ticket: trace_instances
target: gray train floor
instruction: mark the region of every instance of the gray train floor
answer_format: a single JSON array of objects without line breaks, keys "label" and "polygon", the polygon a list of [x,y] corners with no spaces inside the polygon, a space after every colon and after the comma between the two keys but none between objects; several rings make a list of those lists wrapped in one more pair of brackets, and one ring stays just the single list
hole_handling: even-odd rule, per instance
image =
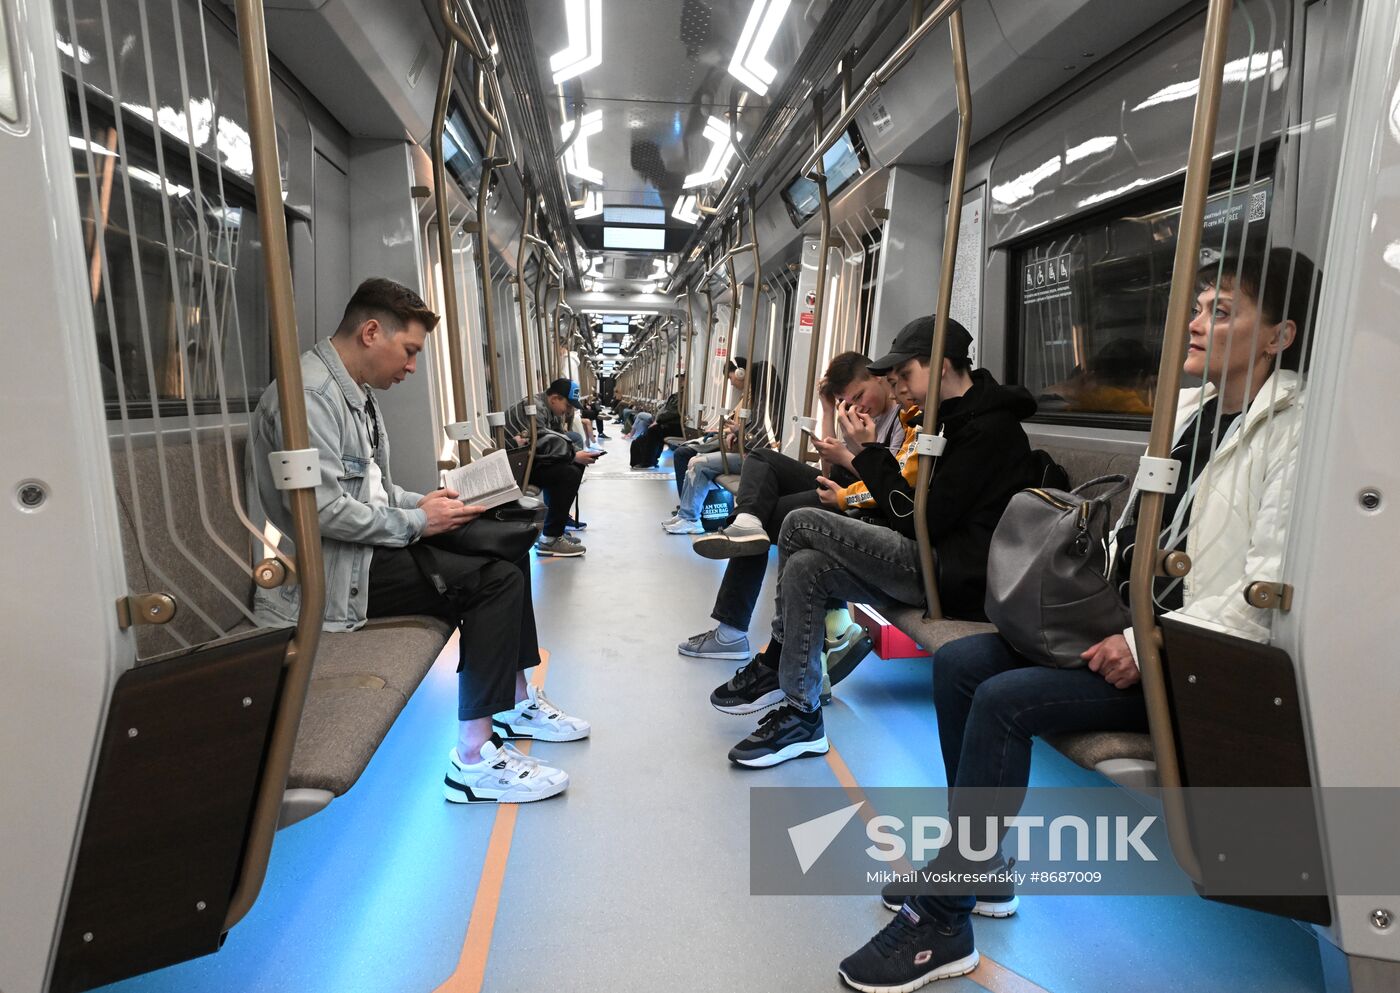
[{"label": "gray train floor", "polygon": [[[755,786],[836,786],[832,764],[814,757],[756,773],[732,768],[724,754],[756,721],[714,712],[705,697],[736,665],[677,656],[675,643],[705,627],[723,565],[691,554],[686,537],[665,535],[658,526],[676,502],[668,471],[633,473],[625,468],[626,445],[616,440],[581,492],[587,557],[536,561],[535,592],[542,642],[551,654],[546,684],[552,700],[594,724],[587,742],[534,745],[533,752],[569,770],[572,786],[561,798],[516,809],[503,879],[482,878],[491,837],[507,820],[497,808],[445,805],[438,786],[453,735],[455,642],[446,650],[353,790],[323,813],[278,834],[265,892],[219,953],[109,987],[113,991],[321,991],[378,993],[588,991],[814,991],[839,989],[835,965],[889,919],[872,896],[780,897],[749,895],[749,790]],[[1323,991],[1316,938],[1295,923],[1186,897],[1030,897],[1009,920],[977,922],[978,949],[994,964],[934,989],[1067,993]],[[943,785],[925,661],[870,658],[840,688],[826,715],[829,736],[861,787]],[[1038,785],[1099,785],[1102,781],[1038,746],[1033,776]],[[493,924],[482,979],[459,967],[475,907],[480,925]],[[770,575],[750,636],[761,645],[772,613]]]}]

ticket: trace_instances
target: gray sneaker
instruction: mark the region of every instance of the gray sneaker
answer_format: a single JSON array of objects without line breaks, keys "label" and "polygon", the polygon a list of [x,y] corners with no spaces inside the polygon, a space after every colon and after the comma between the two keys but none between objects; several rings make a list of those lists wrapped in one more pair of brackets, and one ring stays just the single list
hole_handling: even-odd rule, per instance
[{"label": "gray sneaker", "polygon": [[752,654],[746,635],[736,642],[723,642],[718,639],[717,629],[700,633],[679,644],[678,651],[681,655],[698,658],[747,661]]},{"label": "gray sneaker", "polygon": [[711,533],[695,537],[692,542],[693,549],[697,554],[710,559],[727,559],[741,556],[766,554],[770,543],[767,533],[760,527],[745,527],[734,523],[726,528],[722,528]]},{"label": "gray sneaker", "polygon": [[542,535],[536,542],[535,547],[538,556],[573,557],[586,554],[586,549],[582,542],[575,537],[566,533],[554,538],[549,538]]}]

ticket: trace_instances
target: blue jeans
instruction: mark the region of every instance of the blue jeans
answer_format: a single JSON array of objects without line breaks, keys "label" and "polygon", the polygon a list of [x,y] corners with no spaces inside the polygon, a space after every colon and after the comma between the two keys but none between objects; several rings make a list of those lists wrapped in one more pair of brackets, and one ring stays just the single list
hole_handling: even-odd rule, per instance
[{"label": "blue jeans", "polygon": [[[706,497],[715,483],[715,479],[725,472],[725,462],[721,452],[695,456],[689,460],[680,496],[679,517],[697,522]],[[731,453],[727,456],[728,472],[738,472],[744,456],[738,453]]]},{"label": "blue jeans", "polygon": [[873,605],[923,604],[924,596],[916,543],[887,527],[869,524],[818,508],[800,508],[787,515],[780,532],[777,607],[773,623],[773,638],[783,644],[779,664],[779,681],[789,703],[809,713],[820,708],[821,656],[825,638],[825,614],[830,601],[850,600]]},{"label": "blue jeans", "polygon": [[[968,636],[945,645],[933,655],[933,692],[941,748],[950,791],[950,822],[966,815],[972,825],[986,824],[986,817],[1012,817],[1020,808],[1029,781],[1032,737],[1061,733],[1105,731],[1144,732],[1147,728],[1144,699],[1140,684],[1121,691],[1088,669],[1055,669],[1034,664],[1017,654],[998,634]],[[925,909],[944,919],[966,918],[976,899],[970,895],[918,897]],[[959,798],[959,789],[985,788]],[[982,839],[972,839],[974,850],[983,847]]]}]

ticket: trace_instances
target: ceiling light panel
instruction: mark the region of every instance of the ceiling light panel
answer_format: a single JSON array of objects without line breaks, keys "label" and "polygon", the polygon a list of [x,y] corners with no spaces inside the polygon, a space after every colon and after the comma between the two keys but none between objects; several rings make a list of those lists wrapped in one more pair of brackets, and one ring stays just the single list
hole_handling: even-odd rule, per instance
[{"label": "ceiling light panel", "polygon": [[727,71],[758,96],[765,95],[776,75],[776,68],[767,62],[767,56],[791,0],[754,0]]},{"label": "ceiling light panel", "polygon": [[[730,131],[725,121],[711,115],[707,121],[703,134],[712,144],[706,163],[699,172],[687,174],[683,183],[683,189],[688,190],[708,185],[724,178],[727,174],[728,167],[735,154],[734,148],[730,141]],[[742,141],[743,135],[739,134],[735,137]]]},{"label": "ceiling light panel", "polygon": [[553,74],[553,82],[557,85],[569,79],[580,75],[602,64],[601,0],[565,0],[566,22],[569,40],[568,47],[550,57],[550,67]]},{"label": "ceiling light panel", "polygon": [[[575,219],[582,219],[598,215],[604,211],[601,192],[594,190],[590,190],[586,193],[584,204],[575,210]],[[587,275],[602,275],[602,272],[596,272],[590,269]]]},{"label": "ceiling light panel", "polygon": [[655,229],[616,227],[603,227],[603,244],[605,248],[631,250],[651,250],[660,251],[665,249],[665,230],[660,228]]},{"label": "ceiling light panel", "polygon": [[692,225],[698,223],[700,217],[698,209],[698,195],[691,194],[680,197],[674,206],[671,216],[678,220]]},{"label": "ceiling light panel", "polygon": [[[587,144],[589,138],[600,133],[603,127],[602,110],[596,110],[582,116],[579,123],[579,133],[564,155],[564,165],[568,173],[595,185],[601,187],[604,183],[603,173],[589,164]],[[572,121],[566,121],[561,128],[561,138],[566,142],[573,132],[574,125]]]}]

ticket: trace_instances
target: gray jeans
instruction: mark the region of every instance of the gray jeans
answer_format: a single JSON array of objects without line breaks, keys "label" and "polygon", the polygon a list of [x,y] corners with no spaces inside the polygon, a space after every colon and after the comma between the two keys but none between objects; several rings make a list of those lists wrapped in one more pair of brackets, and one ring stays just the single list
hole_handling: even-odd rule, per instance
[{"label": "gray jeans", "polygon": [[771,633],[782,645],[779,669],[780,684],[789,703],[805,711],[816,711],[820,707],[821,656],[825,635],[825,605],[830,598],[882,606],[895,604],[922,605],[924,600],[917,544],[889,528],[865,523],[820,509],[804,508],[790,512],[783,524],[779,539],[777,606]]}]

